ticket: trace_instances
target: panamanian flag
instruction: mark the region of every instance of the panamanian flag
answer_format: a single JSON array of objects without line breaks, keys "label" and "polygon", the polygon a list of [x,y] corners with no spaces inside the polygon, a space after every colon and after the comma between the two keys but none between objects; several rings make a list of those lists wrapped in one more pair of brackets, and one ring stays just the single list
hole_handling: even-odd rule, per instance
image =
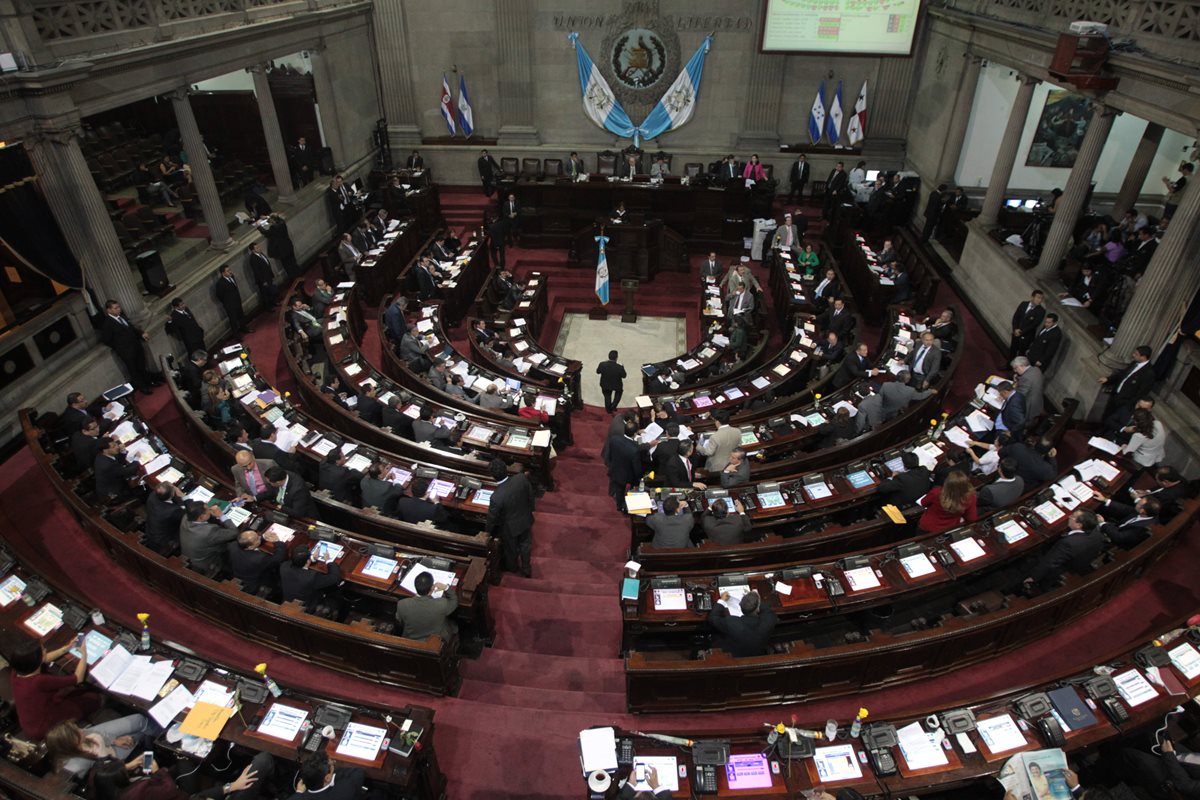
[{"label": "panamanian flag", "polygon": [[853,146],[865,138],[865,132],[867,116],[867,82],[864,80],[854,106],[854,112],[851,116],[847,128],[848,143]]},{"label": "panamanian flag", "polygon": [[454,136],[456,132],[455,117],[453,107],[453,101],[449,85],[445,73],[443,75],[440,103],[441,113],[445,120],[450,135]]},{"label": "panamanian flag", "polygon": [[808,127],[812,144],[817,144],[821,139],[824,131],[826,116],[824,102],[824,83],[822,79],[820,84],[810,112]]}]

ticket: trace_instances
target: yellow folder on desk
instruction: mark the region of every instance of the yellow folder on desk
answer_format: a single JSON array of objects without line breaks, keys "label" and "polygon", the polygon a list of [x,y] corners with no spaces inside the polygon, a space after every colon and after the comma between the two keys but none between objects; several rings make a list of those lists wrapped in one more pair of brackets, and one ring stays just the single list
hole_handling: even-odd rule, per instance
[{"label": "yellow folder on desk", "polygon": [[225,724],[234,712],[234,708],[203,702],[197,702],[189,712],[181,724],[180,729],[181,733],[194,736],[212,741],[218,739]]},{"label": "yellow folder on desk", "polygon": [[892,522],[896,524],[905,524],[907,520],[896,505],[892,504],[888,504],[883,506],[884,511]]}]

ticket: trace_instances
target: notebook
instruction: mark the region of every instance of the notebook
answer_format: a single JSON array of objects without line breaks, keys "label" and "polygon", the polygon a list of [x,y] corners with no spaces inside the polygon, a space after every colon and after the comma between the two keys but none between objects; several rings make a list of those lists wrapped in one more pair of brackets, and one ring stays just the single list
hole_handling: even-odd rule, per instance
[{"label": "notebook", "polygon": [[1097,723],[1096,717],[1081,699],[1073,686],[1067,686],[1053,690],[1048,693],[1055,710],[1062,719],[1071,730],[1077,730],[1088,727]]}]

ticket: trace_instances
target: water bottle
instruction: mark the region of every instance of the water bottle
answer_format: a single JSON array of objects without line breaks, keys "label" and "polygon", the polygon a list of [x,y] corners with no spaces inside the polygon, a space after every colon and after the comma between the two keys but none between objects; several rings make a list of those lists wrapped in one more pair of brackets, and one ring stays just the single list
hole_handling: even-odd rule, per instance
[{"label": "water bottle", "polygon": [[863,708],[860,708],[858,713],[852,722],[849,734],[850,738],[856,739],[860,737],[862,726],[862,721],[867,715],[867,709]]},{"label": "water bottle", "polygon": [[143,651],[149,651],[151,647],[151,639],[148,627],[143,627],[140,639],[140,649]]},{"label": "water bottle", "polygon": [[639,481],[638,490],[640,492],[645,492],[645,479],[643,478]]},{"label": "water bottle", "polygon": [[277,698],[282,695],[282,691],[278,684],[268,675],[264,673],[263,677],[265,685],[272,696]]},{"label": "water bottle", "polygon": [[826,724],[824,734],[826,740],[831,742],[837,739],[838,725],[837,721],[833,719],[829,719]]}]

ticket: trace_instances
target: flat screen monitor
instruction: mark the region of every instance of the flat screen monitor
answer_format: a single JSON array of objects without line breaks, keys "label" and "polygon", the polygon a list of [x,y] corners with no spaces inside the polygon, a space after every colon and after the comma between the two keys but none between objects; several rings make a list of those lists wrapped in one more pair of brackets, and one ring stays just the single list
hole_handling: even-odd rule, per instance
[{"label": "flat screen monitor", "polygon": [[898,474],[905,471],[901,457],[898,455],[885,462],[885,466],[893,473]]},{"label": "flat screen monitor", "polygon": [[1023,205],[1026,210],[1032,210],[1036,208],[1039,202],[1038,200],[1034,199],[1025,200]]},{"label": "flat screen monitor", "polygon": [[868,170],[866,173],[866,181],[872,183],[879,177],[881,171],[876,169],[874,170]]},{"label": "flat screen monitor", "polygon": [[1018,209],[1022,207],[1024,201],[1018,198],[1011,198],[1005,200],[1005,206],[1008,208]]},{"label": "flat screen monitor", "polygon": [[775,508],[784,506],[786,503],[780,491],[771,491],[773,492],[759,493],[757,496],[761,507],[765,509]]},{"label": "flat screen monitor", "polygon": [[[761,45],[762,52],[805,52],[812,53],[910,55],[920,10],[920,0],[890,0],[886,2],[861,2],[857,0],[831,0],[819,3],[801,2],[794,0],[767,0],[763,14]],[[842,108],[853,107],[856,87],[851,87],[849,97],[843,97]]]},{"label": "flat screen monitor", "polygon": [[862,489],[870,486],[874,484],[874,480],[866,470],[858,470],[848,474],[847,479],[854,489]]},{"label": "flat screen monitor", "polygon": [[731,754],[726,765],[726,777],[730,791],[768,788],[772,786],[772,776],[767,758],[758,752],[749,754]]}]

